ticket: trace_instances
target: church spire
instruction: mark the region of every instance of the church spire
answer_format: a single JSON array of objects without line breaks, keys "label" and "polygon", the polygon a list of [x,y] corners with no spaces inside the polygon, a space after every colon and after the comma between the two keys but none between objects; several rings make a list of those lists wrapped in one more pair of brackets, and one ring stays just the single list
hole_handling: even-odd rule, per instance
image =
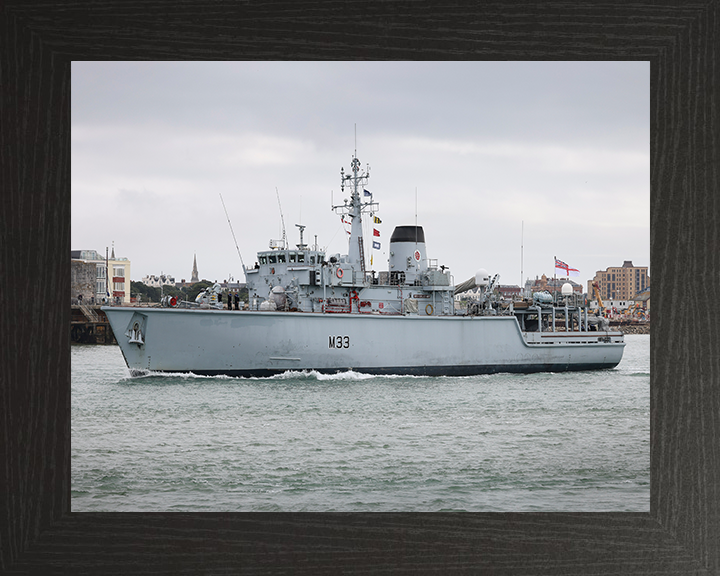
[{"label": "church spire", "polygon": [[194,254],[193,267],[191,281],[192,282],[199,282],[197,266],[196,257]]}]

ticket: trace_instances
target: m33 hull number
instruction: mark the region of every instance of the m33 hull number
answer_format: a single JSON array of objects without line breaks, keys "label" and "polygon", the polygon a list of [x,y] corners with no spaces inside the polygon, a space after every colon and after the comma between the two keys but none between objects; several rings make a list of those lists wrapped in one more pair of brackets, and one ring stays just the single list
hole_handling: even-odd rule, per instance
[{"label": "m33 hull number", "polygon": [[337,335],[339,336],[329,336],[329,348],[334,349],[350,348],[350,341],[349,336],[343,336]]}]

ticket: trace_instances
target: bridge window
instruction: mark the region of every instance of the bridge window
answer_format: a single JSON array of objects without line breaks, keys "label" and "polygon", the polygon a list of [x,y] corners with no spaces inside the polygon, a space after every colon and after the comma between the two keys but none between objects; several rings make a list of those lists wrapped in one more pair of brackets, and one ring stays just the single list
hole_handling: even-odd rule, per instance
[{"label": "bridge window", "polygon": [[285,253],[281,253],[279,254],[278,255],[278,263],[285,263],[286,261],[286,255]]},{"label": "bridge window", "polygon": [[273,254],[270,254],[268,258],[270,264],[274,264],[277,263],[277,255]]},{"label": "bridge window", "polygon": [[300,253],[296,256],[298,257],[298,262],[300,263],[304,263],[305,261],[305,255],[304,253]]}]

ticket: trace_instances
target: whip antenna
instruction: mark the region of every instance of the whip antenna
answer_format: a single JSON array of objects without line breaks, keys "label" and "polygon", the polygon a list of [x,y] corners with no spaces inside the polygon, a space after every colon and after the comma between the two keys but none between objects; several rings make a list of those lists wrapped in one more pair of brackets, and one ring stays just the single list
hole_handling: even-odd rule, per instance
[{"label": "whip antenna", "polygon": [[222,197],[222,195],[220,192],[221,203],[222,201],[223,206],[230,228],[235,244],[241,263],[244,272],[245,271],[245,267],[237,242],[232,226],[230,221],[229,216]]},{"label": "whip antenna", "polygon": [[276,192],[279,208],[281,220],[282,230],[282,248],[283,250],[287,249],[287,240],[285,227],[283,214],[278,190],[276,186]]}]

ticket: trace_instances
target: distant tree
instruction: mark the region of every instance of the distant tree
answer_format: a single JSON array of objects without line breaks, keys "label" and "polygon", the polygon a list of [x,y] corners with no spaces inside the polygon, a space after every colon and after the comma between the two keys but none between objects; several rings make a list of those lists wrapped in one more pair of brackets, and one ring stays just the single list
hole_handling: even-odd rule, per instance
[{"label": "distant tree", "polygon": [[160,302],[160,292],[159,288],[148,286],[141,282],[137,282],[131,281],[131,296],[136,297],[140,294],[142,301],[149,302]]},{"label": "distant tree", "polygon": [[186,299],[189,301],[194,302],[198,294],[205,289],[209,287],[212,287],[214,283],[206,281],[201,281],[196,283],[195,283],[187,289],[187,295]]},{"label": "distant tree", "polygon": [[168,296],[173,296],[179,299],[185,299],[186,295],[184,291],[177,287],[173,285],[164,285],[162,288],[163,295]]}]

